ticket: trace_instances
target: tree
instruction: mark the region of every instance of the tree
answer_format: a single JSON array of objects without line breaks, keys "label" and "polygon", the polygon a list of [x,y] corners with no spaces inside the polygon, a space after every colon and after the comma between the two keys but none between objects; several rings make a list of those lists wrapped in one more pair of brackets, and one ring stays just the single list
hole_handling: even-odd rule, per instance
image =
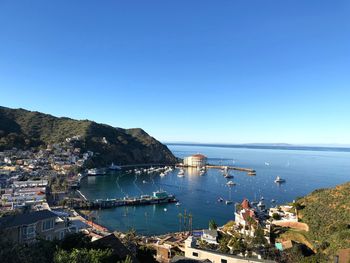
[{"label": "tree", "polygon": [[264,235],[264,231],[261,227],[259,224],[254,234],[253,243],[253,244],[258,245],[264,245],[268,242],[267,241]]},{"label": "tree", "polygon": [[73,263],[97,263],[112,262],[112,250],[108,249],[103,250],[99,249],[91,249],[89,250],[85,248],[81,249],[77,249],[75,248],[70,252],[63,250],[59,250],[55,253],[54,258],[54,263],[64,263],[68,262]]},{"label": "tree", "polygon": [[212,219],[209,221],[209,229],[212,230],[216,230],[217,229],[217,225],[215,221]]}]

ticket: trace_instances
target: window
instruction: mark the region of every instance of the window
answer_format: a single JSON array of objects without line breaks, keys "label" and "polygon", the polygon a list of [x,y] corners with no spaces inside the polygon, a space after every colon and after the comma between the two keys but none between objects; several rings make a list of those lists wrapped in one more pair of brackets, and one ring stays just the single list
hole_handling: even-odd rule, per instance
[{"label": "window", "polygon": [[221,263],[227,263],[227,260],[225,259],[221,259]]},{"label": "window", "polygon": [[54,224],[53,219],[48,219],[50,220],[43,221],[42,226],[42,230],[44,231],[52,229],[54,226]]},{"label": "window", "polygon": [[198,257],[198,253],[194,252],[193,253],[192,252],[193,256]]},{"label": "window", "polygon": [[22,239],[25,240],[34,238],[36,233],[35,232],[35,224],[33,224],[31,225],[23,226],[22,229]]}]

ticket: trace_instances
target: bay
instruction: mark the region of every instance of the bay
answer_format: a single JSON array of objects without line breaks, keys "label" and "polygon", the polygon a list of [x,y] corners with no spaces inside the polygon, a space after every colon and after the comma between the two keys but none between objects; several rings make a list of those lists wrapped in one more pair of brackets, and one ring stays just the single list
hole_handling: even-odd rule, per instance
[{"label": "bay", "polygon": [[[178,157],[182,158],[198,152],[207,155],[209,164],[230,165],[255,169],[257,172],[257,176],[248,176],[243,172],[231,171],[236,186],[230,188],[226,185],[227,179],[222,176],[222,171],[215,169],[210,169],[201,177],[196,169],[187,169],[184,178],[177,177],[178,169],[161,178],[158,174],[147,174],[135,175],[134,173],[128,174],[124,171],[112,172],[106,176],[88,177],[84,178],[81,183],[81,191],[89,199],[122,197],[126,195],[131,196],[138,196],[142,194],[150,194],[154,191],[161,189],[175,195],[181,204],[179,207],[174,204],[165,204],[148,206],[122,207],[95,211],[96,221],[111,230],[126,231],[133,228],[140,234],[147,235],[161,234],[178,231],[184,227],[179,220],[179,212],[193,215],[193,229],[207,228],[209,219],[213,219],[220,225],[234,219],[234,206],[217,201],[219,197],[236,202],[241,202],[244,197],[252,200],[264,197],[267,206],[291,202],[299,196],[305,195],[316,189],[332,187],[350,180],[350,152],[344,151],[323,151],[319,149],[267,149],[224,147],[216,147],[192,145],[168,145],[169,149]],[[282,177],[287,182],[279,185],[274,183],[276,176]],[[276,200],[276,204],[271,203],[272,199]]]}]

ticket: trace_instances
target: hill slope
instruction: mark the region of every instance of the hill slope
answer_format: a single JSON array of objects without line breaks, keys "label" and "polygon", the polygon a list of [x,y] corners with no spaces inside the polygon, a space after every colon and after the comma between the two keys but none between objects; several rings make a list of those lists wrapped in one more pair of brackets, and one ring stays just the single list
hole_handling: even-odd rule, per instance
[{"label": "hill slope", "polygon": [[87,120],[75,120],[67,118],[59,118],[44,113],[28,111],[23,109],[12,109],[4,107],[0,107],[0,150],[9,149],[15,147],[25,149],[33,147],[37,148],[44,147],[48,144],[64,142],[67,137],[80,136],[80,141],[76,144],[85,151],[90,150],[98,154],[94,155],[94,159],[95,165],[105,165],[114,162],[120,164],[164,163],[165,164],[175,163],[176,159],[168,148],[139,128],[129,129],[115,128],[111,126]]},{"label": "hill slope", "polygon": [[350,182],[332,188],[317,190],[297,201],[299,208],[298,212],[302,222],[309,224],[309,231],[305,234],[308,239],[319,252],[322,252],[328,255],[333,255],[339,248],[350,248]]}]

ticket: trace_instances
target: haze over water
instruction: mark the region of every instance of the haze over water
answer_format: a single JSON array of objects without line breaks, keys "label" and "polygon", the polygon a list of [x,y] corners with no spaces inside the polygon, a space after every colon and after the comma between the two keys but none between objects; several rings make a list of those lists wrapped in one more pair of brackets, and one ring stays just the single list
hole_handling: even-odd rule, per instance
[{"label": "haze over water", "polygon": [[[193,229],[207,228],[209,219],[214,219],[220,225],[234,218],[234,207],[217,201],[220,196],[227,200],[231,198],[233,202],[240,202],[244,197],[251,200],[258,199],[263,196],[268,208],[272,199],[276,199],[276,204],[290,202],[297,197],[305,195],[316,189],[334,186],[350,180],[350,151],[293,150],[240,148],[233,148],[198,146],[168,145],[169,149],[178,157],[184,157],[196,153],[207,154],[209,163],[252,168],[257,171],[257,176],[251,177],[242,172],[230,171],[234,176],[233,180],[237,185],[231,188],[225,185],[228,180],[222,176],[221,170],[209,169],[205,175],[199,177],[197,169],[187,169],[184,178],[177,177],[177,169],[162,178],[157,174],[144,174],[138,175],[121,172],[114,172],[106,176],[88,177],[82,181],[81,190],[88,199],[122,197],[126,195],[133,196],[144,194],[149,194],[161,188],[171,194],[175,194],[182,206],[177,207],[173,204],[166,204],[150,206],[124,207],[96,211],[97,222],[113,230],[125,231],[133,227],[140,234],[150,235],[178,231],[179,223],[178,214],[185,210],[193,215]],[[278,185],[273,182],[277,175],[287,180],[285,184]],[[144,179],[148,183],[143,183]]]}]

